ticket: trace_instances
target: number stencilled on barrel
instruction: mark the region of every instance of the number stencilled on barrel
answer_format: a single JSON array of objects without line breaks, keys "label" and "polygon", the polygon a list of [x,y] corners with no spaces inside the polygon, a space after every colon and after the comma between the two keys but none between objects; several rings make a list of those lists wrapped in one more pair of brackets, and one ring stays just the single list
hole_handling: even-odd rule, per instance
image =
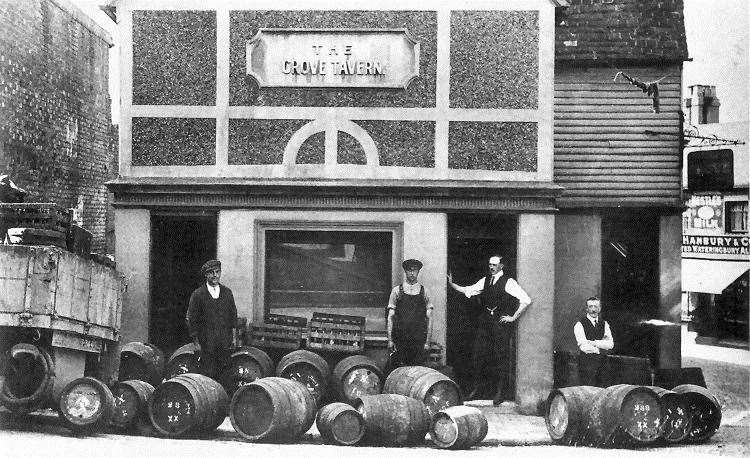
[{"label": "number stencilled on barrel", "polygon": [[306,386],[308,390],[317,402],[319,401],[322,395],[322,390],[323,384],[318,374],[304,366],[302,366],[288,372],[287,378],[297,381]]},{"label": "number stencilled on barrel", "polygon": [[622,409],[625,428],[631,436],[645,440],[658,437],[661,431],[662,422],[662,414],[659,408],[658,404],[654,404],[655,399],[652,395],[641,393],[635,393],[627,398],[624,403]]},{"label": "number stencilled on barrel", "polygon": [[162,420],[162,427],[175,431],[183,427],[192,423],[192,418],[194,411],[194,405],[190,400],[177,398],[163,398],[158,401],[157,408],[159,416]]},{"label": "number stencilled on barrel", "polygon": [[348,399],[355,399],[364,395],[372,395],[380,393],[380,378],[377,374],[366,368],[357,368],[350,371],[346,376],[344,383],[344,390],[345,394]]},{"label": "number stencilled on barrel", "polygon": [[138,405],[138,400],[137,396],[133,391],[125,389],[117,389],[114,394],[114,399],[113,422],[124,421],[134,415]]}]

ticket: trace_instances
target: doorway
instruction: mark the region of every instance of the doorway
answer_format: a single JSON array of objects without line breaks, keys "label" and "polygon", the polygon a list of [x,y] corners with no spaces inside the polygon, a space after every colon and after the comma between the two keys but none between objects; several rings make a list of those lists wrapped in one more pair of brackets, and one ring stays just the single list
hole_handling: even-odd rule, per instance
[{"label": "doorway", "polygon": [[[473,284],[488,274],[487,263],[489,256],[500,253],[504,259],[504,275],[516,278],[517,216],[511,215],[462,214],[448,214],[448,269],[452,274],[454,283],[465,286]],[[468,393],[472,388],[473,383],[471,370],[472,348],[477,316],[481,306],[477,297],[468,298],[448,287],[447,302],[446,356],[447,364],[453,367],[455,376],[464,393]],[[515,398],[515,357],[513,359],[506,396],[509,400]],[[511,353],[516,354],[516,338],[511,341]]]},{"label": "doorway", "polygon": [[151,264],[149,336],[149,341],[157,346],[168,356],[178,347],[191,342],[185,320],[189,299],[192,292],[202,284],[204,280],[200,273],[200,267],[206,261],[216,257],[217,249],[217,216],[214,214],[202,215],[154,215],[151,219]]}]

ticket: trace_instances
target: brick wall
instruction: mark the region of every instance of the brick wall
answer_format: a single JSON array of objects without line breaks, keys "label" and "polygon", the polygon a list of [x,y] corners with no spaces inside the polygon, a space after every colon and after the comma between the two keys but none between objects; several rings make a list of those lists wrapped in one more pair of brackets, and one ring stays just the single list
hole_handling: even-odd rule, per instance
[{"label": "brick wall", "polygon": [[81,196],[84,205],[83,226],[94,234],[92,250],[105,251],[105,230],[107,215],[108,193],[104,183],[116,173],[112,165],[116,162],[116,130],[111,127],[110,100],[108,89],[108,52],[110,39],[104,31],[95,26],[65,0],[0,0],[0,174],[9,174],[16,184],[30,192],[26,202],[54,202],[67,207],[76,207]]}]

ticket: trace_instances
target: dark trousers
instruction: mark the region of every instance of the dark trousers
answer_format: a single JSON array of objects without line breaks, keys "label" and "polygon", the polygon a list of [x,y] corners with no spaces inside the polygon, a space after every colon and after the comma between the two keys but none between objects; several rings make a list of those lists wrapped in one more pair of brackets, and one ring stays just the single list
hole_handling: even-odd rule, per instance
[{"label": "dark trousers", "polygon": [[578,356],[578,363],[579,381],[580,385],[593,386],[602,386],[602,372],[605,359],[605,354],[591,354],[580,352]]},{"label": "dark trousers", "polygon": [[388,373],[394,369],[399,367],[406,366],[423,365],[427,358],[427,354],[424,349],[424,341],[420,342],[409,341],[409,340],[399,342],[398,340],[394,340],[395,350],[390,354],[386,371]]},{"label": "dark trousers", "polygon": [[513,324],[503,324],[485,319],[480,317],[474,341],[472,356],[472,374],[475,387],[482,391],[486,391],[488,385],[497,387],[496,392],[503,392],[508,384],[508,379],[512,365],[510,344],[514,329]]},{"label": "dark trousers", "polygon": [[230,353],[229,349],[216,348],[218,349],[213,349],[209,352],[201,351],[200,356],[200,369],[202,374],[218,381],[227,365],[229,359]]}]

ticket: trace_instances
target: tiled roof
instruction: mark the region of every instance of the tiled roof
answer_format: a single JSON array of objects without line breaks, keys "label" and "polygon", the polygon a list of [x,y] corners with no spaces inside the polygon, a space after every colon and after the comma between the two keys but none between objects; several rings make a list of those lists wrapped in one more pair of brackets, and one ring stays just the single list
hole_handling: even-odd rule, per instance
[{"label": "tiled roof", "polygon": [[589,64],[630,61],[685,61],[688,55],[685,32],[682,0],[569,0],[567,7],[558,8],[556,16],[556,62],[561,63],[570,63],[577,62]]}]

